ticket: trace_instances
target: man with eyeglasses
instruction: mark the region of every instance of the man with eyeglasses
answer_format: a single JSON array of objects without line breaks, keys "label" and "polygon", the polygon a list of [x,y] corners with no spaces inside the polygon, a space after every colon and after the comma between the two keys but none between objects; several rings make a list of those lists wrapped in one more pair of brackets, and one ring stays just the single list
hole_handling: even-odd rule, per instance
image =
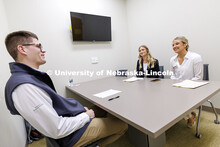
[{"label": "man with eyeglasses", "polygon": [[6,47],[9,53],[16,62],[9,63],[10,69],[12,74],[5,87],[5,94],[6,104],[12,115],[20,115],[41,133],[48,137],[55,139],[58,144],[62,147],[82,146],[100,139],[99,146],[105,146],[115,141],[126,132],[128,125],[116,118],[110,117],[100,118],[96,118],[93,110],[83,106],[77,101],[73,99],[67,99],[57,94],[54,86],[49,76],[44,72],[39,71],[39,66],[46,63],[45,56],[46,51],[44,51],[41,44],[39,43],[38,38],[34,33],[26,31],[16,31],[18,32],[13,32],[7,35],[5,42]]}]

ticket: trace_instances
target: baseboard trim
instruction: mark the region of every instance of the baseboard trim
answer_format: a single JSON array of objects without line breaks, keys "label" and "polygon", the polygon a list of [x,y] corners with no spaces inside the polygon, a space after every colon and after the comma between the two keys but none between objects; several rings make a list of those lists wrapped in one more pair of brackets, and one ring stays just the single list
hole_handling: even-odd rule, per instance
[{"label": "baseboard trim", "polygon": [[[203,110],[209,112],[210,112],[214,113],[212,109],[212,107],[208,106],[204,106],[203,104],[202,109]],[[219,108],[215,108],[216,111],[219,115],[220,113],[220,109]]]}]

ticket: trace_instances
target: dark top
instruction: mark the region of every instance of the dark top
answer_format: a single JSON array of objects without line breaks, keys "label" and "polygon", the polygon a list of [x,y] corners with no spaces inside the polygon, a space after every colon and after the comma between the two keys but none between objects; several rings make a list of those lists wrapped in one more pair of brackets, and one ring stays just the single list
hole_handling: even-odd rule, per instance
[{"label": "dark top", "polygon": [[156,58],[155,60],[154,66],[155,67],[151,68],[151,63],[150,65],[150,69],[148,66],[147,69],[147,73],[144,72],[143,63],[143,59],[142,61],[141,65],[142,63],[142,68],[139,68],[139,59],[137,62],[137,68],[136,66],[137,75],[135,76],[140,77],[155,78],[159,78],[159,75],[158,75],[154,73],[160,71],[159,66],[159,62]]},{"label": "dark top", "polygon": [[[51,79],[50,78],[45,72],[41,72],[30,67],[24,64],[16,62],[12,62],[14,63],[10,63],[11,76],[6,85],[5,90],[5,96],[6,104],[11,113],[12,114],[16,115],[20,115],[19,113],[14,106],[14,104],[12,98],[12,94],[15,88],[20,85],[23,84],[27,83],[32,84],[42,89],[46,92],[47,92],[50,97],[51,98],[53,107],[59,116],[68,117],[76,116],[77,115],[81,113],[86,111],[84,107],[77,101],[72,98],[64,98],[61,96],[57,94]],[[72,147],[80,138],[86,129],[89,124],[88,122],[86,125],[85,125],[80,129],[62,138],[56,140],[58,144],[62,147]]]}]

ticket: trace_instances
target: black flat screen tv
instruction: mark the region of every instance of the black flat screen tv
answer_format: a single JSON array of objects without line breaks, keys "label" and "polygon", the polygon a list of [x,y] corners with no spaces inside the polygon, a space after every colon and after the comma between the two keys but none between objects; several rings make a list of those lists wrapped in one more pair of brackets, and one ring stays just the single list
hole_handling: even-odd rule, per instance
[{"label": "black flat screen tv", "polygon": [[95,15],[88,14],[75,12],[70,12],[71,19],[72,31],[73,41],[112,41],[111,32],[111,17]]}]

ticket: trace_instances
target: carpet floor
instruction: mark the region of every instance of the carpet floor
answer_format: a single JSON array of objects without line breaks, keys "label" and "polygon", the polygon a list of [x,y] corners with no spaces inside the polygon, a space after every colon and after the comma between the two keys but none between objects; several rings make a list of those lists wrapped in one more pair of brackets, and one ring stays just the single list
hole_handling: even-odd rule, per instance
[{"label": "carpet floor", "polygon": [[[166,132],[166,145],[163,147],[220,147],[220,124],[216,124],[214,123],[215,115],[212,113],[204,111],[202,111],[201,116],[200,122],[200,126],[199,130],[202,137],[199,139],[195,137],[196,129],[196,125],[191,128],[192,129],[187,128],[186,121],[182,120],[177,123],[169,129]],[[118,140],[112,144],[108,145],[108,147],[135,147],[129,142],[128,138],[128,134],[127,133]],[[41,139],[40,141],[36,141],[29,145],[29,147],[46,147],[45,140],[46,139]]]}]

